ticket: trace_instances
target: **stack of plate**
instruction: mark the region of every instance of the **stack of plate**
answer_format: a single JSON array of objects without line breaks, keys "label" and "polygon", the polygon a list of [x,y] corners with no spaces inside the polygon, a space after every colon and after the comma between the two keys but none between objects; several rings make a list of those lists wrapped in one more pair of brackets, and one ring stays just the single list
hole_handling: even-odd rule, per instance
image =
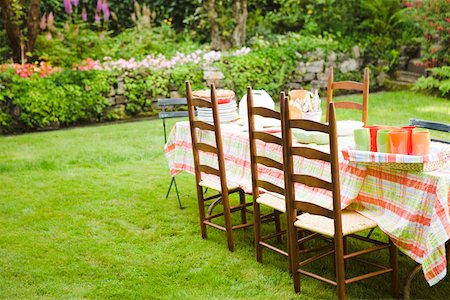
[{"label": "stack of plate", "polygon": [[[235,100],[231,100],[230,102],[222,104],[218,104],[219,119],[221,123],[230,122],[236,120],[238,116],[237,109],[237,105]],[[197,107],[198,119],[199,120],[210,123],[213,123],[213,117],[212,110],[211,108]]]}]

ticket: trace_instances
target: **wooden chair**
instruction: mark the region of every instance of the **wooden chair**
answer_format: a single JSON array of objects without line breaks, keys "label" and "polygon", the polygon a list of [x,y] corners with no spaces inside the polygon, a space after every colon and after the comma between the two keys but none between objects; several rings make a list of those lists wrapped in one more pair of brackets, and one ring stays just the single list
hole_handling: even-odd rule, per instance
[{"label": "wooden chair", "polygon": [[[207,225],[226,232],[228,247],[230,251],[234,251],[233,230],[247,227],[253,225],[247,222],[246,212],[246,208],[253,203],[246,203],[244,191],[236,184],[228,184],[226,176],[224,156],[222,144],[220,124],[216,94],[214,85],[211,85],[211,99],[193,98],[190,83],[186,82],[188,110],[192,142],[198,203],[201,232],[203,238],[207,238]],[[213,113],[213,125],[196,119],[195,114],[195,107],[200,107],[211,108]],[[202,164],[200,160],[200,152],[208,152],[217,155],[218,168]],[[215,136],[215,145],[211,145],[200,141],[197,135],[197,130],[209,131],[213,132]],[[231,222],[231,213],[236,211],[241,211],[241,224],[233,226]],[[240,204],[235,206],[230,206],[229,195],[236,192],[239,193]],[[208,188],[218,191],[219,194],[205,198],[202,188]],[[213,214],[212,208],[220,202],[223,206],[223,212]],[[224,216],[225,226],[220,225],[212,222],[212,220]],[[215,200],[210,206],[206,215],[205,211],[205,202]],[[213,175],[203,179],[202,173],[206,174]]]},{"label": "wooden chair", "polygon": [[[368,112],[369,90],[369,69],[367,68],[364,69],[364,78],[362,83],[353,81],[348,81],[334,82],[333,67],[330,67],[328,79],[327,94],[327,122],[329,121],[328,116],[328,107],[332,100],[335,104],[335,108],[352,109],[362,110],[362,122],[367,126],[368,120]],[[333,90],[351,90],[362,91],[362,104],[357,102],[349,101],[333,101]]]},{"label": "wooden chair", "polygon": [[[341,210],[338,152],[335,111],[333,103],[329,103],[329,125],[307,120],[297,120],[289,118],[289,107],[285,101],[281,112],[285,178],[285,194],[287,209],[287,221],[289,240],[289,256],[293,270],[292,275],[296,292],[300,292],[300,283],[299,274],[306,275],[337,287],[337,296],[340,300],[345,298],[346,285],[364,279],[391,272],[391,279],[392,293],[394,297],[399,297],[399,286],[397,262],[397,251],[395,246],[389,238],[388,244],[359,235],[355,233],[374,228],[378,225],[371,220],[354,211],[347,209]],[[325,251],[304,260],[300,261],[296,229],[309,230],[314,235],[321,235],[333,239],[333,249]],[[330,154],[315,149],[293,145],[292,138],[292,128],[298,128],[310,131],[319,131],[329,134]],[[331,165],[331,183],[316,177],[294,173],[293,160],[294,155],[310,159],[323,161]],[[316,205],[306,199],[296,199],[294,184],[299,184],[330,191],[332,196],[333,209],[329,209]],[[328,255],[334,255],[336,279],[332,280],[305,270],[305,266]],[[366,274],[346,279],[346,262],[351,259],[374,267],[378,270]],[[389,248],[390,258],[390,263],[389,267],[361,259],[359,256],[380,250]],[[347,243],[348,236],[375,245],[369,248],[350,253],[348,252]]]},{"label": "wooden chair", "polygon": [[[279,112],[263,107],[254,107],[252,90],[249,86],[247,90],[247,99],[248,121],[250,148],[252,183],[253,206],[254,222],[254,231],[257,262],[262,262],[262,247],[267,248],[287,257],[289,253],[271,244],[266,241],[275,238],[280,244],[282,241],[282,236],[286,231],[281,231],[280,213],[285,213],[286,207],[284,197],[284,186],[280,187],[272,183],[259,178],[258,166],[265,168],[273,168],[278,170],[283,173],[283,163],[261,154],[257,152],[257,142],[261,141],[265,143],[282,146],[282,141],[280,137],[266,132],[255,129],[255,116],[258,116],[278,120],[281,127],[281,120]],[[264,236],[262,236],[261,227],[262,223],[268,222],[273,220],[275,224],[275,233]],[[260,205],[266,206],[273,209],[273,213],[261,216]],[[283,91],[280,96],[281,101],[286,97]],[[260,192],[261,188],[268,192]]]}]

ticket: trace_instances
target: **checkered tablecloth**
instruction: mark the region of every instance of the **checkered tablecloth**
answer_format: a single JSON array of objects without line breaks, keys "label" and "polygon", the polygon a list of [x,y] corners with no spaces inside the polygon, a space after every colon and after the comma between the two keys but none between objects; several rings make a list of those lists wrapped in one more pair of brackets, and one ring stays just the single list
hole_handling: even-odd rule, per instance
[{"label": "checkered tablecloth", "polygon": [[[450,239],[450,163],[437,172],[415,173],[358,165],[351,163],[340,156],[340,175],[342,207],[350,206],[378,223],[381,229],[391,237],[400,250],[422,265],[426,280],[431,286],[446,276],[445,242]],[[239,184],[244,191],[251,193],[251,176],[248,134],[243,127],[233,123],[222,125],[222,136],[226,167],[227,181]],[[182,171],[194,173],[191,138],[188,122],[178,122],[174,127],[165,146],[165,154],[172,176]],[[328,163],[298,157],[294,167],[297,173],[315,176],[330,181],[330,167]],[[308,199],[317,204],[331,208],[332,201],[330,192],[297,184],[296,191],[297,198]],[[282,147],[258,141],[257,146],[259,155],[266,155],[277,161],[282,161]],[[275,169],[259,166],[260,178],[283,187],[283,174]],[[200,160],[202,164],[217,166],[216,155],[209,153],[200,153]],[[199,141],[214,145],[214,133],[206,131],[199,131]],[[352,138],[339,138],[339,148],[347,148],[353,143]],[[329,151],[328,146],[316,146],[319,150]]]}]

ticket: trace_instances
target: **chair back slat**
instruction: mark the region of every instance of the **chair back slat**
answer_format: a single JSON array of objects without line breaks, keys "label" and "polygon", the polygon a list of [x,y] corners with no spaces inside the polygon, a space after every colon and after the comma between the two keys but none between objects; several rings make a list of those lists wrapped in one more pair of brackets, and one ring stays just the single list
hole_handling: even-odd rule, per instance
[{"label": "chair back slat", "polygon": [[255,156],[256,163],[265,165],[265,166],[278,169],[279,170],[283,171],[283,164],[272,159],[264,156]]},{"label": "chair back slat", "polygon": [[187,99],[185,98],[161,98],[163,99],[158,99],[157,102],[158,107],[172,106],[177,105],[187,105]]},{"label": "chair back slat", "polygon": [[291,176],[292,182],[296,183],[300,183],[306,185],[310,187],[314,187],[324,189],[331,191],[333,191],[333,187],[332,183],[323,180],[312,176],[306,175],[292,174]]},{"label": "chair back slat", "polygon": [[280,137],[272,135],[272,134],[264,132],[254,131],[254,139],[257,139],[267,143],[271,143],[276,144],[281,146],[282,145],[282,141]]},{"label": "chair back slat", "polygon": [[316,149],[308,147],[298,146],[296,146],[291,148],[291,154],[294,155],[301,156],[308,159],[319,160],[325,161],[327,162],[331,162],[331,158],[329,153],[326,153]]},{"label": "chair back slat", "polygon": [[207,123],[203,121],[195,120],[197,121],[193,121],[193,125],[195,129],[196,128],[204,130],[215,131],[215,126],[209,123]]},{"label": "chair back slat", "polygon": [[175,118],[182,117],[186,117],[188,116],[188,112],[186,111],[173,111],[169,112],[159,112],[159,118],[162,119]]},{"label": "chair back slat", "polygon": [[[363,82],[348,81],[334,82],[333,67],[330,67],[328,79],[327,96],[327,108],[326,119],[328,123],[329,117],[328,109],[329,105],[333,100],[333,90],[347,90],[362,91],[362,103],[355,102],[351,101],[335,101],[335,108],[350,109],[356,109],[362,111],[362,115],[361,119],[364,124],[367,125],[368,119],[368,112],[369,90],[369,69],[365,67],[364,71]],[[352,102],[355,104],[350,104],[347,102]],[[343,104],[339,103],[343,102]]]},{"label": "chair back slat", "polygon": [[335,107],[337,108],[352,109],[363,110],[363,105],[360,103],[353,102],[349,101],[340,101],[338,102],[333,102],[335,103]]},{"label": "chair back slat", "polygon": [[295,208],[299,210],[307,212],[312,214],[324,216],[329,218],[333,218],[333,210],[328,209],[310,202],[302,201],[298,201],[298,199],[295,203]]},{"label": "chair back slat", "polygon": [[291,128],[295,128],[310,131],[318,131],[329,134],[329,128],[327,125],[317,122],[309,120],[303,119],[291,119],[293,120],[288,120],[290,129]]},{"label": "chair back slat", "polygon": [[282,196],[284,196],[284,189],[270,182],[263,180],[258,179],[257,182],[258,187],[261,188],[265,189],[267,191],[279,194]]},{"label": "chair back slat", "polygon": [[200,98],[193,98],[192,100],[192,104],[197,107],[206,108],[212,108],[212,105],[210,101]]},{"label": "chair back slat", "polygon": [[334,88],[332,89],[350,90],[357,90],[362,91],[364,87],[364,86],[362,83],[353,81],[344,81],[340,82],[334,82],[332,87]]},{"label": "chair back slat", "polygon": [[217,154],[217,149],[216,147],[205,143],[199,143],[201,142],[197,143],[197,149],[201,151],[206,152]]},{"label": "chair back slat", "polygon": [[199,171],[205,173],[215,175],[219,177],[220,177],[220,173],[219,170],[216,169],[207,165],[198,165],[198,167]]},{"label": "chair back slat", "polygon": [[264,117],[280,120],[280,113],[276,111],[263,107],[254,107],[253,109],[253,113],[254,115],[258,115]]}]

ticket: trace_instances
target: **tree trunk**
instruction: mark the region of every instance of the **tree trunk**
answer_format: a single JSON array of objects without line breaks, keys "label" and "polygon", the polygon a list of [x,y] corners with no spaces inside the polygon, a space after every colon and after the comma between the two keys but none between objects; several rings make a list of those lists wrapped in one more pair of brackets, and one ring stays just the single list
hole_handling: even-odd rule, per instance
[{"label": "tree trunk", "polygon": [[22,34],[19,25],[14,20],[14,14],[12,10],[11,4],[11,0],[3,0],[0,1],[2,16],[3,21],[5,28],[13,53],[13,58],[14,62],[20,62],[21,58],[21,46]]},{"label": "tree trunk", "polygon": [[[23,36],[22,31],[19,25],[20,20],[17,20],[12,7],[12,0],[1,0],[0,3],[1,12],[3,21],[13,54],[13,60],[18,63],[22,62],[23,54],[28,52],[32,52],[38,32],[39,25],[40,5],[41,0],[31,0],[27,12],[27,16],[26,20],[21,20],[24,22],[27,29],[27,34],[26,38]],[[22,6],[23,1],[19,2]]]},{"label": "tree trunk", "polygon": [[207,14],[211,29],[211,49],[216,50],[223,50],[224,47],[222,37],[221,37],[219,25],[217,21],[218,15],[216,9],[216,1],[214,0],[207,0],[206,3]]},{"label": "tree trunk", "polygon": [[33,52],[35,43],[38,33],[39,26],[40,8],[40,4],[41,0],[31,0],[30,3],[28,11],[27,19],[27,23],[28,31],[27,35],[26,52]]},{"label": "tree trunk", "polygon": [[235,0],[233,4],[233,18],[235,21],[235,26],[232,35],[232,42],[233,46],[241,46],[245,45],[246,39],[246,23],[248,15],[247,0]]}]

